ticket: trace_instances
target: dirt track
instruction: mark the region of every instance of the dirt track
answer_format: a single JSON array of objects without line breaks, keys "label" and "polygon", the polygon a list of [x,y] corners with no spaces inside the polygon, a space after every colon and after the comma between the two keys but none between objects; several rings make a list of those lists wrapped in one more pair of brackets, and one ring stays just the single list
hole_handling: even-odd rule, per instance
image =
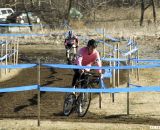
[{"label": "dirt track", "polygon": [[[10,118],[36,118],[37,114],[37,93],[35,90],[33,91],[18,92],[12,93],[4,93],[0,94],[0,104],[1,102],[0,111],[0,117],[3,118],[9,117]],[[64,93],[48,93],[42,92],[41,95],[41,116],[42,118],[53,119],[65,119],[67,118],[63,116],[62,109],[63,109]],[[71,87],[71,83],[73,74],[73,71],[68,69],[58,69],[43,67],[41,67],[41,86],[54,86]],[[9,80],[0,83],[0,86],[4,88],[8,87],[12,87],[30,85],[38,84],[37,75],[37,69],[36,67],[34,68],[30,68],[24,69],[15,77]],[[64,63],[65,62],[64,55],[64,53],[61,53],[62,51],[54,53],[54,52],[51,53],[47,51],[48,52],[43,51],[43,55],[38,52],[32,52],[28,51],[26,52],[20,53],[20,61],[18,62],[29,63],[35,63],[35,57],[41,57],[41,63],[49,62],[45,60],[49,58],[51,58],[54,54],[54,59],[52,59],[56,62],[60,57]],[[86,118],[91,117],[95,117],[97,116],[90,112]],[[123,81],[123,82],[120,83],[124,83],[124,79],[120,81]],[[93,98],[97,96],[94,94]],[[124,73],[121,73],[121,75],[124,75]],[[109,80],[104,81],[107,83],[108,81]],[[123,77],[125,80],[124,76],[121,77]]]},{"label": "dirt track", "polygon": [[[55,121],[79,122],[98,123],[109,123],[132,124],[155,125],[159,125],[160,119],[159,114],[155,115],[157,111],[159,105],[157,103],[157,109],[154,111],[150,111],[152,112],[147,114],[144,112],[143,114],[143,107],[141,114],[137,114],[137,112],[131,112],[136,114],[126,115],[125,105],[126,101],[125,94],[120,94],[120,96],[116,98],[116,103],[111,103],[111,98],[109,94],[104,97],[103,109],[98,109],[98,95],[96,94],[93,95],[92,98],[91,108],[89,110],[87,114],[84,118],[78,118],[76,113],[74,113],[68,117],[63,116],[62,109],[63,109],[64,93],[48,93],[43,92],[41,95],[41,119],[49,119]],[[4,93],[0,94],[0,118],[2,119],[6,118],[27,119],[37,119],[37,91],[29,91],[14,93]],[[70,87],[72,78],[73,72],[72,70],[60,69],[55,69],[51,68],[41,67],[41,86],[55,86]],[[64,55],[65,55],[63,51],[44,51],[41,53],[38,51],[30,52],[32,51],[23,51],[23,53],[20,52],[20,63],[35,63],[37,57],[41,58],[41,63],[58,63],[60,58],[60,63],[65,62]],[[14,78],[4,82],[1,82],[0,85],[2,87],[11,87],[27,85],[37,84],[37,68],[31,68],[29,69],[23,69],[20,74],[15,77]],[[126,83],[126,72],[121,72],[120,84]],[[147,104],[140,101],[140,105],[144,106]],[[104,109],[106,102],[112,105],[106,104],[109,106]],[[150,95],[156,95],[159,93],[154,93]],[[104,81],[108,84],[108,80]],[[158,103],[157,99],[154,100]],[[52,61],[48,61],[49,58]],[[135,109],[136,111],[136,106]]]}]

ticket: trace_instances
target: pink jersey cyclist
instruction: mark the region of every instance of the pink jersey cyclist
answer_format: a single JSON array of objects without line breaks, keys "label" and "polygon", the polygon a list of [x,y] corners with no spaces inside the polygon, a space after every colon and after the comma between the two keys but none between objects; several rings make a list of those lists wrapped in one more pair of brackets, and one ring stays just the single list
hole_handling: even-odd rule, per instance
[{"label": "pink jersey cyclist", "polygon": [[[90,66],[94,64],[97,64],[100,68],[102,65],[100,58],[99,52],[96,50],[97,44],[97,42],[93,39],[92,39],[88,41],[87,47],[84,47],[79,50],[78,56],[75,63],[78,65],[86,66]],[[72,86],[75,86],[76,82],[80,77],[81,76],[82,78],[81,72],[85,71],[83,70],[79,70],[78,69],[74,70],[75,73],[74,74],[72,82]],[[102,70],[98,70],[99,74],[103,73],[102,72]],[[87,71],[89,71],[89,69],[84,69]]]},{"label": "pink jersey cyclist", "polygon": [[[101,67],[102,65],[100,58],[99,52],[95,49],[94,49],[92,53],[89,54],[88,49],[88,47],[84,47],[80,49],[79,52],[78,57],[76,61],[76,64],[82,66],[90,66],[94,64],[96,64],[96,65]],[[98,70],[99,73],[101,73],[101,70]]]}]

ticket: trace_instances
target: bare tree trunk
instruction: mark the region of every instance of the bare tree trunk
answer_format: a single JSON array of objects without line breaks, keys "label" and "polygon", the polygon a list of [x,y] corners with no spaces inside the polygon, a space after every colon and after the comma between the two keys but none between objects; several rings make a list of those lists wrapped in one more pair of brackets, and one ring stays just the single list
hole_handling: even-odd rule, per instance
[{"label": "bare tree trunk", "polygon": [[34,7],[34,3],[33,0],[30,0],[31,5],[32,9]]},{"label": "bare tree trunk", "polygon": [[160,0],[157,0],[157,6],[160,7]]},{"label": "bare tree trunk", "polygon": [[13,10],[17,11],[17,0],[14,0],[14,7],[15,9]]},{"label": "bare tree trunk", "polygon": [[150,2],[146,7],[144,3],[145,3],[145,0],[141,0],[141,15],[140,22],[140,26],[142,26],[144,17],[144,13],[146,9],[152,5],[153,11],[154,24],[155,22],[156,24],[156,13],[155,9],[154,0],[150,0]]},{"label": "bare tree trunk", "polygon": [[41,4],[41,0],[38,0],[38,6],[40,10]]},{"label": "bare tree trunk", "polygon": [[[25,12],[26,12],[29,25],[31,25],[30,19],[28,15],[28,12],[25,5],[25,0],[23,0],[23,4]],[[32,26],[28,26],[30,27],[30,31],[32,31]]]},{"label": "bare tree trunk", "polygon": [[154,23],[156,23],[156,16],[155,5],[153,0],[151,0],[152,7],[153,9],[153,13]]},{"label": "bare tree trunk", "polygon": [[71,9],[73,0],[69,0],[68,3],[69,1],[68,6],[68,7],[66,15],[66,20],[68,21],[68,25],[70,21],[69,16],[69,14]]},{"label": "bare tree trunk", "polygon": [[144,0],[141,0],[141,15],[140,22],[140,26],[142,26],[144,17],[144,10],[145,12],[144,4]]},{"label": "bare tree trunk", "polygon": [[49,0],[50,7],[52,8],[52,0]]}]

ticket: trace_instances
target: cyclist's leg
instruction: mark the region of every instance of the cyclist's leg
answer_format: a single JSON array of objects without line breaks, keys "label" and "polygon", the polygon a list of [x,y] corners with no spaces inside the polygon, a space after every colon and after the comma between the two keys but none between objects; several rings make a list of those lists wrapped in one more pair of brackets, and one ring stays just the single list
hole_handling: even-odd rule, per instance
[{"label": "cyclist's leg", "polygon": [[77,52],[76,47],[73,47],[73,52],[75,56]]},{"label": "cyclist's leg", "polygon": [[[86,80],[83,80],[81,83],[81,87],[83,88],[87,88],[86,83],[87,85]],[[81,79],[85,79],[86,77],[87,76],[83,73],[81,76]]]},{"label": "cyclist's leg", "polygon": [[68,60],[69,58],[69,52],[70,50],[68,44],[66,47],[66,56]]},{"label": "cyclist's leg", "polygon": [[72,86],[75,86],[77,81],[80,77],[80,74],[79,69],[74,69],[74,75],[72,81]]}]

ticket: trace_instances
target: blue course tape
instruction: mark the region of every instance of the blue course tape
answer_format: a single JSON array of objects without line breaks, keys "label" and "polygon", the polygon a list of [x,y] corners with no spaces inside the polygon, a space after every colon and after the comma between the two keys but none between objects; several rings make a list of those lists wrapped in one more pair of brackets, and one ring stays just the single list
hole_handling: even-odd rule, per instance
[{"label": "blue course tape", "polygon": [[129,39],[129,42],[128,40],[127,46],[131,45],[135,45],[135,42],[133,40]]},{"label": "blue course tape", "polygon": [[160,62],[160,59],[132,59],[133,61],[142,62]]},{"label": "blue course tape", "polygon": [[113,48],[113,46],[109,44],[108,43],[103,41],[104,40],[98,40],[98,42],[103,43],[107,46],[111,48]]},{"label": "blue course tape", "polygon": [[140,68],[138,69],[149,68],[155,68],[160,67],[160,64],[155,64],[141,65],[126,66],[105,66],[101,67],[95,66],[82,66],[74,65],[60,64],[41,64],[44,66],[52,67],[56,68],[60,68],[73,69],[135,69]]},{"label": "blue course tape", "polygon": [[16,65],[0,65],[0,68],[9,68],[13,69],[20,68],[29,68],[37,66],[37,64],[18,64]]},{"label": "blue course tape", "polygon": [[[107,46],[113,49],[114,49],[114,47],[106,42],[105,42],[102,40],[98,40],[98,42],[102,43]],[[127,53],[125,51],[118,49],[118,51],[122,53]],[[116,50],[117,50],[117,49],[116,48]]]},{"label": "blue course tape", "polygon": [[4,55],[4,56],[0,58],[0,61],[2,61],[8,57],[8,53],[7,55]]},{"label": "blue course tape", "polygon": [[0,36],[7,37],[17,37],[30,36],[49,36],[49,34],[0,34]]},{"label": "blue course tape", "polygon": [[101,60],[104,61],[127,61],[129,59],[122,59],[112,58],[108,58],[102,57]]},{"label": "blue course tape", "polygon": [[13,55],[18,51],[16,50],[14,50],[14,52],[10,54],[5,55],[2,57],[0,57],[0,61],[2,61],[7,58],[12,56]]},{"label": "blue course tape", "polygon": [[0,24],[0,26],[7,27],[23,27],[36,26],[43,26],[45,25],[37,24],[31,24],[26,23],[22,24]]},{"label": "blue course tape", "polygon": [[0,41],[0,44],[8,44],[8,42],[6,41]]},{"label": "blue course tape", "polygon": [[125,56],[127,56],[137,51],[138,49],[136,46],[135,48],[128,52],[123,54]]},{"label": "blue course tape", "polygon": [[159,92],[160,90],[160,86],[153,86],[149,87],[142,87],[126,88],[105,88],[97,89],[91,88],[93,89],[86,88],[88,89],[80,89],[70,88],[66,88],[50,87],[42,87],[41,86],[40,91],[51,92],[83,92],[98,93],[116,93],[125,92],[123,93],[128,92],[147,92],[154,91]]},{"label": "blue course tape", "polygon": [[116,39],[108,35],[104,36],[109,39],[113,42],[119,42],[121,40],[117,39]]},{"label": "blue course tape", "polygon": [[130,87],[134,87],[132,86],[137,87],[143,87],[139,85],[129,84]]},{"label": "blue course tape", "polygon": [[38,85],[34,85],[30,86],[23,86],[19,87],[5,88],[0,88],[0,93],[5,92],[12,92],[25,91],[31,90],[38,89]]}]

